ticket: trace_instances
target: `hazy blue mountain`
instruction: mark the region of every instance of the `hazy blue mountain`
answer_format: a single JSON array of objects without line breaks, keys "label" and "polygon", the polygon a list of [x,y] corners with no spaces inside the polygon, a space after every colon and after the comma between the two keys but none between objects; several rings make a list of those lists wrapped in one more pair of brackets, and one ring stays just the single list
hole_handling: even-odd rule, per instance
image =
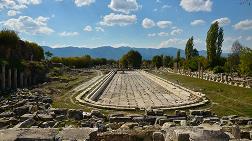
[{"label": "hazy blue mountain", "polygon": [[[154,56],[157,55],[161,55],[161,54],[175,57],[178,49],[173,47],[163,48],[156,49],[154,48],[142,48],[122,47],[116,48],[109,46],[105,46],[94,48],[86,48],[70,47],[56,48],[52,48],[47,46],[43,46],[43,48],[45,51],[49,51],[53,53],[55,55],[53,56],[66,57],[81,56],[85,55],[89,55],[95,58],[100,58],[115,59],[119,59],[122,55],[126,53],[132,49],[137,51],[140,52],[144,59],[150,59]],[[203,51],[199,51],[199,54],[203,56],[206,56],[206,51],[202,50]],[[181,50],[181,56],[183,57],[186,55],[185,54],[184,50]],[[225,57],[228,54],[224,54]]]}]

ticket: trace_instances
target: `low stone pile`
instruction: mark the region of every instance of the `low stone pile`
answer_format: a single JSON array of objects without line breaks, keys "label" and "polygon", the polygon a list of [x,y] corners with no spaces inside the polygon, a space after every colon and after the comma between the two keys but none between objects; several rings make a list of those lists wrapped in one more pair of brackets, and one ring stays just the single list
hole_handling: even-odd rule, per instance
[{"label": "low stone pile", "polygon": [[144,114],[127,114],[120,112],[116,112],[106,116],[99,110],[93,110],[90,112],[86,112],[82,110],[75,109],[53,108],[51,106],[52,101],[50,97],[39,94],[31,94],[29,90],[19,90],[16,94],[10,95],[9,98],[0,98],[0,141],[5,140],[43,140],[47,141],[54,140],[78,140],[101,141],[185,141],[193,140],[196,141],[217,141],[240,140],[252,140],[252,118],[245,117],[241,117],[234,115],[219,117],[209,110],[189,110],[189,112],[181,110],[177,110],[174,115],[166,115],[163,110],[155,109],[147,109]]},{"label": "low stone pile", "polygon": [[[17,126],[18,127],[28,127],[32,125],[31,123],[35,122],[36,118],[38,119],[40,118],[44,118],[41,112],[46,110],[51,107],[52,100],[50,97],[42,95],[38,93],[32,93],[28,90],[26,89],[22,89],[24,90],[19,90],[15,93],[10,95],[6,98],[2,97],[0,99],[0,128],[8,128]],[[35,120],[30,120],[32,118]]]},{"label": "low stone pile", "polygon": [[109,141],[137,141],[140,139],[146,141],[187,141],[191,140],[200,141],[217,141],[240,140],[252,140],[252,126],[251,124],[252,118],[241,117],[233,115],[220,118],[208,110],[190,110],[189,115],[184,111],[177,110],[175,115],[165,115],[162,110],[146,110],[145,115],[125,115],[120,113],[109,115],[109,123],[105,125],[107,131],[98,134],[98,140]]}]

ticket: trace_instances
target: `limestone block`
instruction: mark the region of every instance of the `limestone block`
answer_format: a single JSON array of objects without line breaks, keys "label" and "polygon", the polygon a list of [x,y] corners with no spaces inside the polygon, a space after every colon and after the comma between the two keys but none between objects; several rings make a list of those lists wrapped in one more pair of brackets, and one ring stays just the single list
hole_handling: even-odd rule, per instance
[{"label": "limestone block", "polygon": [[64,128],[63,130],[58,133],[57,138],[60,140],[81,140],[96,141],[97,139],[97,128]]},{"label": "limestone block", "polygon": [[163,134],[160,132],[154,132],[152,136],[153,140],[154,141],[165,141],[164,138]]},{"label": "limestone block", "polygon": [[0,130],[0,140],[8,141],[21,140],[37,140],[50,141],[55,140],[55,137],[58,131],[56,130],[58,129],[50,129],[32,128],[20,129],[10,128],[12,129]]},{"label": "limestone block", "polygon": [[53,120],[53,117],[49,114],[39,114],[37,115],[40,120],[43,121],[49,121]]},{"label": "limestone block", "polygon": [[174,130],[173,135],[174,133],[173,138],[174,136],[173,140],[176,141],[190,141],[190,134],[186,132],[185,132],[182,130]]},{"label": "limestone block", "polygon": [[36,121],[33,119],[31,118],[26,120],[22,122],[21,122],[15,126],[13,127],[16,128],[26,128],[30,127],[34,124],[35,124]]}]

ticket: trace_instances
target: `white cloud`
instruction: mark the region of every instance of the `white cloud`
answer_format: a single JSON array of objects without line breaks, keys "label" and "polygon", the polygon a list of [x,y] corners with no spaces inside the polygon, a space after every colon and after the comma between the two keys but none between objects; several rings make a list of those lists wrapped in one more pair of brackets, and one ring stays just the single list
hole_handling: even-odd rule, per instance
[{"label": "white cloud", "polygon": [[118,12],[122,12],[123,13],[128,14],[132,11],[137,11],[139,8],[139,6],[136,0],[111,0],[110,4],[107,6],[114,11]]},{"label": "white cloud", "polygon": [[249,36],[245,39],[248,41],[252,41],[252,36]]},{"label": "white cloud", "polygon": [[15,15],[22,13],[20,11],[10,10],[7,12],[8,17],[9,16],[17,16]]},{"label": "white cloud", "polygon": [[30,5],[37,5],[42,3],[42,0],[1,0],[0,3],[0,11],[5,9],[10,10],[15,10],[15,11],[27,8],[29,4]]},{"label": "white cloud", "polygon": [[157,21],[157,26],[160,28],[166,28],[172,25],[172,22],[170,21],[159,21],[158,23]]},{"label": "white cloud", "polygon": [[151,33],[146,36],[150,37],[155,37],[156,35],[156,33]]},{"label": "white cloud", "polygon": [[190,12],[194,12],[205,11],[210,12],[212,9],[213,2],[210,0],[181,0],[180,5],[185,11]]},{"label": "white cloud", "polygon": [[160,36],[169,36],[169,33],[165,32],[161,32],[157,34]]},{"label": "white cloud", "polygon": [[231,23],[231,20],[227,17],[223,17],[225,18],[220,18],[213,21],[212,23],[215,23],[217,20],[219,24],[219,26],[223,26],[227,25]]},{"label": "white cloud", "polygon": [[165,41],[162,41],[159,46],[160,47],[174,47],[181,46],[185,45],[186,41],[187,40],[175,38],[171,38],[173,39],[169,39]]},{"label": "white cloud", "polygon": [[42,3],[42,0],[17,0],[20,4],[31,5],[29,4],[37,5]]},{"label": "white cloud", "polygon": [[146,18],[142,21],[142,26],[145,28],[151,28],[155,26],[155,22],[153,20]]},{"label": "white cloud", "polygon": [[92,32],[93,30],[94,29],[90,26],[89,25],[85,26],[83,30],[86,32]]},{"label": "white cloud", "polygon": [[252,20],[247,20],[249,19],[241,21],[233,26],[236,30],[247,30],[252,29]]},{"label": "white cloud", "polygon": [[178,28],[176,29],[175,29],[171,31],[171,35],[175,35],[173,36],[181,34],[183,31],[184,30]]},{"label": "white cloud", "polygon": [[101,27],[95,27],[95,30],[98,32],[104,32],[104,29]]},{"label": "white cloud", "polygon": [[77,32],[64,32],[66,31],[59,33],[59,35],[64,37],[71,36],[76,36],[80,34]]},{"label": "white cloud", "polygon": [[75,0],[75,3],[77,7],[88,6],[96,1],[94,0]]},{"label": "white cloud", "polygon": [[101,25],[110,26],[118,25],[121,26],[126,26],[134,23],[138,20],[137,19],[136,15],[131,15],[117,14],[111,13],[108,15],[104,16],[101,22],[100,23]]},{"label": "white cloud", "polygon": [[241,40],[242,38],[242,36],[235,37],[227,36],[228,37],[224,37],[224,43],[232,44],[233,42],[237,40]]},{"label": "white cloud", "polygon": [[4,27],[9,28],[15,30],[19,32],[23,32],[23,33],[36,35],[37,34],[49,34],[55,31],[47,26],[47,22],[49,19],[50,18],[40,16],[34,19],[28,16],[20,16],[20,17],[16,19],[14,18],[4,21],[2,21],[0,22]]},{"label": "white cloud", "polygon": [[[181,47],[184,47],[188,39],[172,38],[161,42],[159,46],[160,47],[179,47],[177,48]],[[194,41],[194,43],[196,47],[200,47],[203,42],[200,38],[195,38]]]},{"label": "white cloud", "polygon": [[23,4],[21,4],[17,2],[14,0],[1,0],[0,5],[0,11],[5,9],[18,10],[22,9],[27,8],[27,6]]},{"label": "white cloud", "polygon": [[195,20],[190,23],[192,26],[197,26],[206,24],[205,23],[205,21],[200,19],[199,20]]}]

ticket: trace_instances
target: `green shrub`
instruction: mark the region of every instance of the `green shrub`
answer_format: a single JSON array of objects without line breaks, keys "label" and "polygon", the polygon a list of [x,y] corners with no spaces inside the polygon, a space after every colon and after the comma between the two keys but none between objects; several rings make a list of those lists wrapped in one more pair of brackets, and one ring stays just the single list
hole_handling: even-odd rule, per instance
[{"label": "green shrub", "polygon": [[213,72],[216,73],[224,73],[224,67],[220,66],[216,66],[215,68],[214,66]]}]

